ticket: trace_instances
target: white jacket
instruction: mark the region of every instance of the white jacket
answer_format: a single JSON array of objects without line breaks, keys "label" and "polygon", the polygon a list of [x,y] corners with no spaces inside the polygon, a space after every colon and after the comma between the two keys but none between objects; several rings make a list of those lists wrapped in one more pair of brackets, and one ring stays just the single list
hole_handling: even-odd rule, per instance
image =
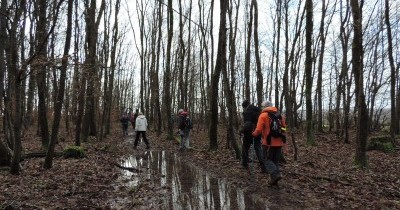
[{"label": "white jacket", "polygon": [[146,131],[147,129],[147,125],[148,127],[147,121],[144,115],[140,115],[136,118],[135,127],[135,131]]}]

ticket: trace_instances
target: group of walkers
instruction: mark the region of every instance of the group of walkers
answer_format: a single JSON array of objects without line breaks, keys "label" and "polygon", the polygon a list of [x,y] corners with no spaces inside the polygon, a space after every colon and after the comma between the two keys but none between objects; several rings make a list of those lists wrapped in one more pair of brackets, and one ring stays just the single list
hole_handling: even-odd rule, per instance
[{"label": "group of walkers", "polygon": [[146,149],[150,149],[150,145],[146,135],[146,133],[148,125],[146,117],[144,116],[142,112],[139,112],[138,108],[134,113],[130,108],[129,111],[123,112],[123,113],[120,120],[122,124],[123,131],[123,135],[126,136],[128,135],[128,131],[129,123],[130,122],[136,134],[134,145],[134,149],[136,149],[138,145],[141,136],[146,145]]},{"label": "group of walkers", "polygon": [[[286,123],[284,118],[280,113],[277,107],[272,106],[272,102],[266,101],[262,102],[261,108],[257,107],[246,100],[242,103],[243,111],[243,125],[240,131],[243,135],[242,144],[242,163],[243,167],[249,170],[249,150],[252,144],[259,163],[262,173],[269,173],[271,178],[269,184],[272,185],[276,185],[282,177],[280,173],[279,164],[279,160],[282,154],[282,147],[286,145],[286,135],[285,137]],[[146,145],[146,149],[150,148],[149,142],[146,136],[146,132],[148,124],[145,116],[137,108],[134,113],[130,111],[122,114],[121,121],[123,128],[123,136],[128,135],[128,128],[130,121],[136,133],[134,148],[138,146],[140,135]],[[188,112],[179,108],[177,124],[178,129],[177,133],[180,137],[180,145],[179,150],[184,151],[190,148],[190,132],[192,128],[192,122]]]},{"label": "group of walkers", "polygon": [[279,164],[279,160],[282,154],[282,148],[286,143],[286,135],[285,137],[286,123],[284,118],[276,107],[272,106],[272,102],[266,101],[262,102],[261,108],[255,106],[246,100],[242,103],[243,111],[243,125],[240,131],[243,136],[242,143],[242,165],[248,170],[250,170],[248,165],[249,159],[249,150],[252,144],[262,172],[270,174],[270,178],[269,185],[277,185],[279,181],[282,177],[280,173]]},{"label": "group of walkers", "polygon": [[[138,145],[140,137],[141,136],[146,145],[146,149],[150,148],[149,142],[146,136],[146,132],[148,124],[145,116],[137,108],[135,112],[129,109],[122,113],[120,121],[121,121],[123,133],[124,136],[128,136],[128,132],[129,122],[131,122],[133,128],[136,134],[134,145],[134,149],[136,149]],[[178,114],[178,120],[177,124],[178,126],[178,130],[177,134],[179,134],[180,138],[180,146],[179,151],[185,151],[186,149],[190,149],[190,131],[192,128],[192,121],[189,116],[189,112],[182,110],[184,109],[179,109]]]}]

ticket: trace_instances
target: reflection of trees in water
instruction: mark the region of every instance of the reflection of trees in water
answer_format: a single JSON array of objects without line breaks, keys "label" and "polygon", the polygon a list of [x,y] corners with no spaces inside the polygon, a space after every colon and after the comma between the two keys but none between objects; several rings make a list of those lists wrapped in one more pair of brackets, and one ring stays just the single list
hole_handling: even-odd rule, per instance
[{"label": "reflection of trees in water", "polygon": [[212,178],[209,173],[193,166],[186,161],[185,157],[179,157],[175,154],[169,154],[164,151],[146,151],[141,155],[129,157],[123,161],[122,165],[126,167],[132,167],[142,169],[143,173],[133,173],[125,170],[123,175],[131,180],[127,183],[131,186],[140,186],[143,179],[148,180],[153,184],[155,188],[164,191],[164,196],[156,199],[161,202],[153,203],[163,209],[203,209],[207,210],[220,209],[245,209],[250,207],[255,204],[253,203],[243,189],[237,189],[233,187],[224,179],[220,179]]}]

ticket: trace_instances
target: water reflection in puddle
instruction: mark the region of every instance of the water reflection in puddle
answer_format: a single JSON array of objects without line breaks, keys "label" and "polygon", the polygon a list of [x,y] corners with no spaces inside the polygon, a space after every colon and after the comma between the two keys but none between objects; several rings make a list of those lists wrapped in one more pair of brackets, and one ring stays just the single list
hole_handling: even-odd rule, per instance
[{"label": "water reflection in puddle", "polygon": [[123,170],[123,178],[129,181],[126,184],[130,187],[136,187],[140,185],[141,180],[145,179],[153,181],[155,185],[159,185],[166,190],[162,203],[161,208],[166,209],[211,209],[209,210],[218,209],[228,210],[233,209],[268,209],[266,204],[256,203],[244,190],[235,188],[226,181],[227,180],[214,178],[207,172],[195,167],[189,163],[185,162],[184,158],[180,157],[175,154],[169,154],[164,151],[147,151],[139,156],[130,156],[120,163],[123,167],[136,168],[141,170],[141,172],[131,172],[127,170]]}]

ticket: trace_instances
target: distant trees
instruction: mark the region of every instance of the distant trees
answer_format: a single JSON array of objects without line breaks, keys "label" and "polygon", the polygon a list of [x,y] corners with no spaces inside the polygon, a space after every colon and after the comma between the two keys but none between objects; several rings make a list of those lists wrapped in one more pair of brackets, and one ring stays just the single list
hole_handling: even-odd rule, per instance
[{"label": "distant trees", "polygon": [[387,0],[375,2],[347,0],[302,1],[298,0],[266,1],[246,1],[232,0],[220,1],[220,8],[215,8],[214,1],[195,0],[141,1],[100,0],[14,1],[2,0],[0,6],[0,93],[0,109],[3,138],[0,143],[0,151],[6,151],[1,159],[8,161],[13,173],[18,174],[24,135],[27,128],[35,127],[40,138],[39,144],[49,153],[44,167],[51,168],[51,154],[60,135],[70,135],[77,146],[91,138],[101,140],[110,134],[112,124],[125,108],[139,109],[147,115],[152,129],[160,135],[166,129],[168,139],[174,139],[176,111],[180,108],[188,109],[195,123],[195,129],[209,131],[210,149],[218,149],[219,125],[226,125],[227,146],[232,146],[238,152],[236,131],[240,125],[241,101],[246,98],[259,105],[265,99],[271,100],[286,116],[290,132],[307,127],[307,139],[312,143],[314,132],[335,132],[340,142],[351,143],[350,129],[357,128],[356,161],[362,165],[366,164],[365,143],[369,133],[384,130],[390,126],[393,143],[400,130],[400,96],[399,69],[400,17],[393,14],[397,4]]}]

